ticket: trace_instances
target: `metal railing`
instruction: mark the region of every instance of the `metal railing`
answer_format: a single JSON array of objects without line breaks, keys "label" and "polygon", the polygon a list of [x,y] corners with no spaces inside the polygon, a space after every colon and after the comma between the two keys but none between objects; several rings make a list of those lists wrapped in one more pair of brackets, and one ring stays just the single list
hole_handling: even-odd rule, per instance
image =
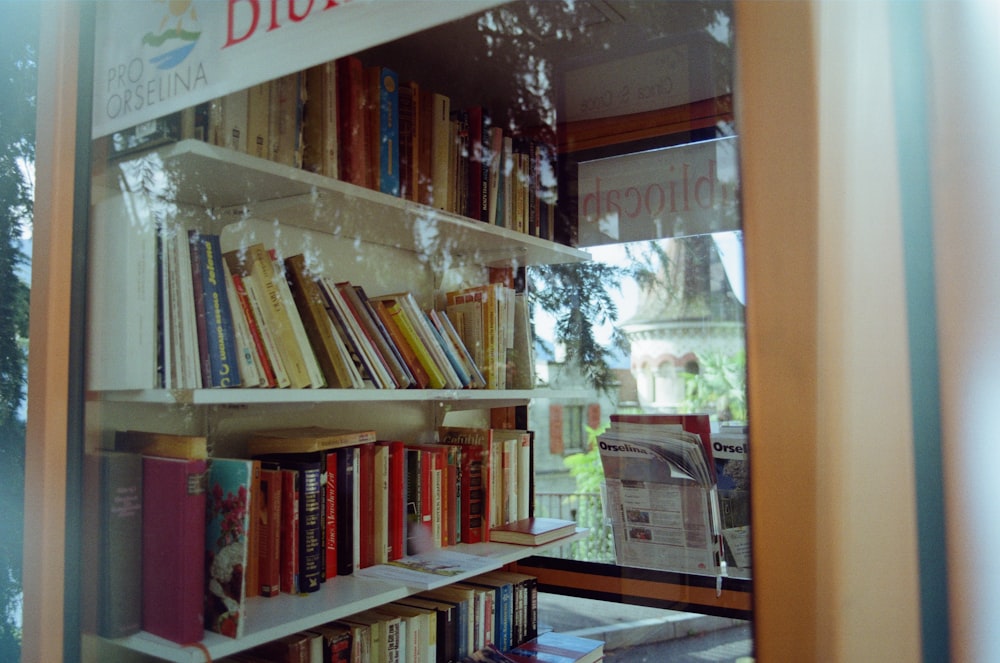
[{"label": "metal railing", "polygon": [[551,517],[577,521],[578,526],[589,529],[588,535],[583,539],[553,548],[546,552],[546,556],[583,561],[613,563],[615,559],[612,532],[611,528],[605,523],[600,493],[535,493],[535,515],[541,517]]}]

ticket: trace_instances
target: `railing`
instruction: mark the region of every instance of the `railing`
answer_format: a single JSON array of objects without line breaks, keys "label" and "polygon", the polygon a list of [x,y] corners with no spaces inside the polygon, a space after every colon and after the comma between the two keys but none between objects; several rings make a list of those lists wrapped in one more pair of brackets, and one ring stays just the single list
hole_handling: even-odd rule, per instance
[{"label": "railing", "polygon": [[589,529],[588,536],[581,540],[554,548],[546,552],[546,556],[583,561],[613,563],[615,559],[612,532],[609,526],[605,523],[600,493],[535,493],[535,516],[575,520],[579,526]]}]

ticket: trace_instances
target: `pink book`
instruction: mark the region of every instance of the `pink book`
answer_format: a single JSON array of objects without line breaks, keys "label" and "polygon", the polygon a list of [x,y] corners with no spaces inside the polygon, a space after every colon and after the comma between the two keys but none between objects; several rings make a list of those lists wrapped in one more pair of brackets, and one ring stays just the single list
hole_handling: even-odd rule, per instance
[{"label": "pink book", "polygon": [[145,631],[180,644],[194,643],[202,640],[204,633],[204,615],[206,503],[205,483],[207,465],[205,459],[179,459],[145,456],[143,460],[143,522],[142,531],[143,577],[142,624]]}]

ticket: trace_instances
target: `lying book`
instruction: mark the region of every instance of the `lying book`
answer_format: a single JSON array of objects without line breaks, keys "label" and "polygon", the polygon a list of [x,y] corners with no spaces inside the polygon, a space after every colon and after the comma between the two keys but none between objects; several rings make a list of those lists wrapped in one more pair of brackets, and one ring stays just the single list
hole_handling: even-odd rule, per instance
[{"label": "lying book", "polygon": [[594,663],[603,659],[604,653],[604,643],[601,641],[549,631],[504,653],[506,657],[515,663]]},{"label": "lying book", "polygon": [[522,545],[541,545],[568,536],[576,531],[577,524],[573,521],[552,518],[534,517],[519,520],[508,524],[492,528],[490,532],[490,541]]},{"label": "lying book", "polygon": [[355,571],[355,575],[363,576],[380,580],[399,582],[408,586],[427,589],[454,583],[458,576],[482,573],[498,568],[498,564],[490,558],[440,548]]},{"label": "lying book", "polygon": [[251,434],[248,444],[248,451],[251,456],[272,453],[305,453],[359,445],[374,442],[376,438],[375,430],[365,429],[332,429],[312,426],[308,427],[280,429],[258,431]]}]

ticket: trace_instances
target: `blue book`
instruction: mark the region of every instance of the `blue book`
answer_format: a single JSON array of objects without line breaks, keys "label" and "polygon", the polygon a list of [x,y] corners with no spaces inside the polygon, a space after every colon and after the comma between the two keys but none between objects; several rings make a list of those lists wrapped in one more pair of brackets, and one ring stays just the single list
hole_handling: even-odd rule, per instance
[{"label": "blue book", "polygon": [[400,196],[399,109],[399,100],[398,77],[395,72],[382,66],[379,71],[378,90],[379,112],[379,191],[395,196]]},{"label": "blue book", "polygon": [[[233,318],[226,289],[227,281],[222,264],[223,258],[218,235],[190,231],[192,266],[192,273],[200,288],[196,287],[196,309],[199,320],[199,347],[203,360],[203,387],[240,387],[240,380]],[[202,323],[204,327],[204,338],[202,338]]]}]

